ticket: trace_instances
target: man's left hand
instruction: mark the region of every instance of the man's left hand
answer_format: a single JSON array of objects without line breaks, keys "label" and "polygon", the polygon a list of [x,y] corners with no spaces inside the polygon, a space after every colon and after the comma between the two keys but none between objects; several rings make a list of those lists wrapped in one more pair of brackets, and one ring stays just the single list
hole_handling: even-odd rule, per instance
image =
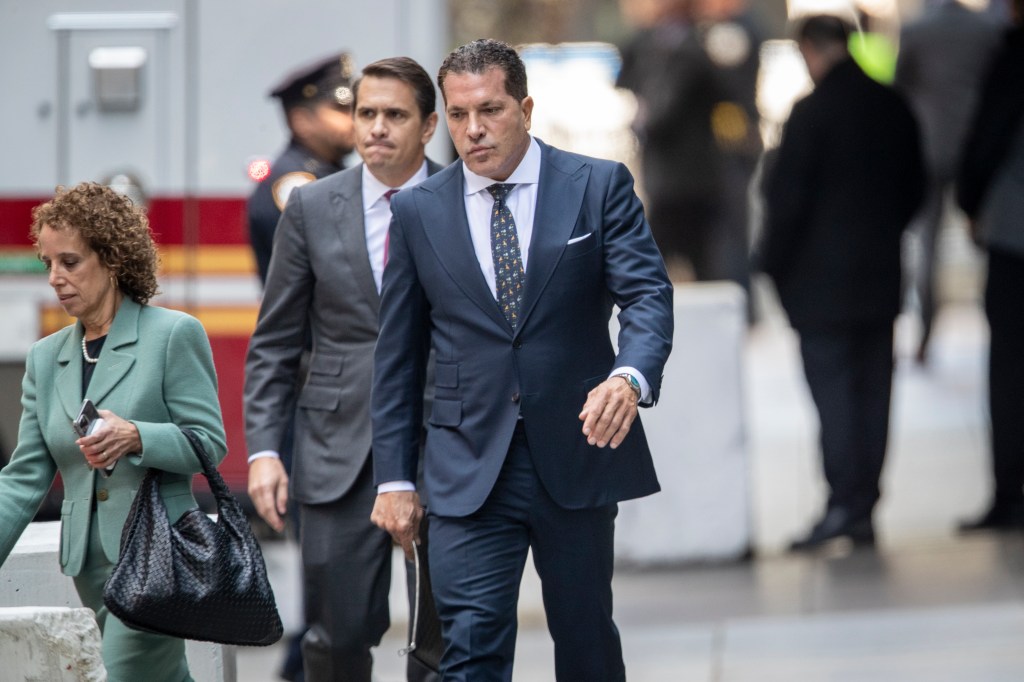
[{"label": "man's left hand", "polygon": [[388,532],[396,543],[403,547],[407,560],[412,561],[414,557],[414,545],[419,542],[419,526],[424,512],[417,493],[412,490],[378,493],[371,515],[371,522]]},{"label": "man's left hand", "polygon": [[583,422],[582,432],[587,437],[588,443],[602,448],[609,444],[613,449],[618,447],[626,437],[638,412],[636,393],[626,380],[618,376],[612,376],[590,391],[579,417]]}]

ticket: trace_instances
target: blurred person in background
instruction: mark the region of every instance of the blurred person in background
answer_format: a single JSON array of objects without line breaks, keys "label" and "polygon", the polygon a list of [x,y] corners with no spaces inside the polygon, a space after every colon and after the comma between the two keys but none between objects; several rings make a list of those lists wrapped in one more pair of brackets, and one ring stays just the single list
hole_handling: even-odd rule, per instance
[{"label": "blurred person in background", "polygon": [[[290,135],[287,147],[271,164],[268,175],[259,182],[247,203],[249,236],[261,282],[265,286],[273,248],[275,231],[290,194],[294,189],[341,170],[344,158],[353,151],[355,145],[352,115],[352,82],[353,58],[346,52],[340,52],[301,67],[286,76],[270,91],[270,96],[280,101]],[[289,650],[281,672],[283,679],[301,682],[303,671],[300,640],[306,631],[302,630],[289,638]],[[291,470],[294,417],[293,415],[276,449],[286,472]],[[297,536],[300,532],[298,508],[294,503],[288,516],[292,530]],[[296,374],[295,381],[301,383],[305,376],[304,362]]]},{"label": "blurred person in background", "polygon": [[1014,27],[1006,33],[982,88],[979,105],[974,116],[957,179],[957,193],[960,206],[969,217],[975,238],[988,253],[988,271],[985,292],[985,309],[990,328],[989,385],[988,390],[991,433],[991,457],[994,491],[991,506],[979,519],[961,525],[963,531],[1024,528],[1024,382],[1024,0],[1014,0]]},{"label": "blurred person in background", "polygon": [[[202,467],[181,428],[188,428],[198,436],[213,461],[219,463],[227,453],[211,347],[200,321],[186,314],[148,304],[157,291],[157,252],[145,213],[124,196],[101,184],[83,183],[69,189],[59,188],[54,199],[33,209],[31,236],[60,305],[75,323],[34,343],[27,356],[18,440],[10,462],[0,472],[0,564],[6,559],[59,472],[63,480],[60,567],[72,579],[83,605],[94,611],[102,636],[102,658],[110,680],[190,681],[183,639],[131,629],[107,611],[103,601],[103,588],[119,556],[122,530],[137,490],[149,467],[162,471],[159,488],[171,523],[198,506],[191,492],[192,478]],[[71,425],[86,397],[92,399],[101,418],[91,434],[79,437]]]},{"label": "blurred person in background", "polygon": [[912,285],[917,297],[922,330],[916,354],[918,363],[926,362],[936,308],[936,265],[938,238],[946,213],[947,199],[960,162],[961,152],[983,79],[999,41],[1000,29],[991,19],[969,9],[956,0],[929,0],[922,17],[904,26],[901,33],[894,85],[908,100],[920,124],[928,178],[928,188],[925,201],[911,228],[916,248],[905,257],[909,270],[904,280],[906,286]]},{"label": "blurred person in background", "polygon": [[712,261],[718,265],[716,278],[736,281],[747,293],[749,310],[750,279],[750,216],[748,195],[752,178],[763,150],[759,112],[756,104],[762,34],[758,23],[748,7],[746,0],[694,0],[703,47],[711,62],[721,97],[711,111],[711,127],[717,148],[723,156],[722,210],[719,224],[711,236],[710,248]]},{"label": "blurred person in background", "polygon": [[766,172],[764,183],[766,223],[756,262],[774,281],[781,303],[799,336],[805,374],[820,420],[820,442],[829,493],[825,513],[809,533],[791,544],[792,551],[812,549],[838,538],[849,538],[855,543],[874,544],[872,513],[880,496],[879,483],[887,444],[893,365],[893,324],[900,307],[900,238],[924,194],[924,175],[916,122],[900,95],[869,78],[851,58],[847,48],[850,26],[835,16],[811,16],[797,24],[797,43],[816,88],[794,105],[774,160]]},{"label": "blurred person in background", "polygon": [[[265,292],[246,362],[245,403],[246,437],[250,454],[249,493],[261,517],[280,532],[290,499],[300,504],[305,611],[309,627],[301,645],[307,682],[370,681],[373,661],[370,649],[378,644],[390,624],[388,595],[391,584],[392,546],[389,535],[369,521],[375,498],[371,453],[370,394],[382,277],[389,251],[388,230],[393,192],[410,188],[441,168],[425,158],[425,147],[436,128],[435,91],[430,75],[409,58],[393,58],[368,64],[353,87],[355,145],[364,163],[294,190],[277,229]],[[297,404],[294,463],[290,478],[277,450]],[[295,381],[309,337],[313,340],[307,380],[299,387]],[[436,679],[410,655],[407,670],[409,680]]]},{"label": "blurred person in background", "polygon": [[617,85],[635,93],[639,107],[633,126],[641,146],[643,190],[648,221],[673,279],[732,280],[749,290],[747,188],[761,148],[758,113],[755,104],[760,38],[741,0],[652,0],[644,6],[643,26],[632,41],[622,49],[623,61]]},{"label": "blurred person in background", "polygon": [[851,56],[865,74],[882,84],[891,85],[894,79],[897,59],[897,46],[895,42],[895,30],[887,30],[887,23],[882,16],[876,14],[879,8],[872,3],[859,3],[852,6],[856,17],[856,30],[852,32],[847,46]]}]

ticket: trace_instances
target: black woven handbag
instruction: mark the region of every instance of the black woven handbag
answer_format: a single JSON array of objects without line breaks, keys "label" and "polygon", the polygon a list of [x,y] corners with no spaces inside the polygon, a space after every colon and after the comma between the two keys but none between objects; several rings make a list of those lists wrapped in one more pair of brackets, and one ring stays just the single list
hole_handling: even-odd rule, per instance
[{"label": "black woven handbag", "polygon": [[190,430],[182,429],[201,463],[218,508],[218,520],[212,520],[200,509],[190,510],[171,526],[159,489],[161,471],[150,468],[140,486],[122,532],[119,559],[104,589],[103,600],[110,612],[132,628],[188,639],[238,645],[263,646],[280,640],[283,630],[261,551],[244,514],[205,451],[200,440]]}]

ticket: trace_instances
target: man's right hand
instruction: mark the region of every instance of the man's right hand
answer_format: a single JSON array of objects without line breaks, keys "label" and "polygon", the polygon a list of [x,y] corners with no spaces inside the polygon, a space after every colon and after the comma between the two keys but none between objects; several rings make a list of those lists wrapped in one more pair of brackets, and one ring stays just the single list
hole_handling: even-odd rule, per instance
[{"label": "man's right hand", "polygon": [[262,457],[254,460],[249,466],[248,485],[248,493],[259,515],[275,530],[279,532],[284,531],[285,523],[283,517],[286,512],[288,497],[288,476],[280,459],[273,457]]},{"label": "man's right hand", "polygon": [[414,491],[397,491],[378,494],[371,515],[371,521],[376,525],[385,530],[391,535],[395,542],[402,546],[408,560],[413,561],[414,546],[418,539],[419,527],[423,514],[423,509],[420,504],[419,495]]}]

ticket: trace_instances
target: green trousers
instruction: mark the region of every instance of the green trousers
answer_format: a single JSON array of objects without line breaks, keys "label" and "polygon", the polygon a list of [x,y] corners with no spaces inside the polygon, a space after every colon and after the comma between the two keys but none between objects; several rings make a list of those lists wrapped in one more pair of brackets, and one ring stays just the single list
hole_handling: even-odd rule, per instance
[{"label": "green trousers", "polygon": [[151,682],[192,682],[186,661],[184,640],[168,636],[149,633],[131,629],[109,612],[103,602],[103,587],[113,568],[102,549],[100,540],[96,515],[93,515],[85,565],[80,575],[74,578],[75,587],[84,606],[94,611],[102,636],[102,658],[108,674],[108,682],[137,682],[142,679]]}]

